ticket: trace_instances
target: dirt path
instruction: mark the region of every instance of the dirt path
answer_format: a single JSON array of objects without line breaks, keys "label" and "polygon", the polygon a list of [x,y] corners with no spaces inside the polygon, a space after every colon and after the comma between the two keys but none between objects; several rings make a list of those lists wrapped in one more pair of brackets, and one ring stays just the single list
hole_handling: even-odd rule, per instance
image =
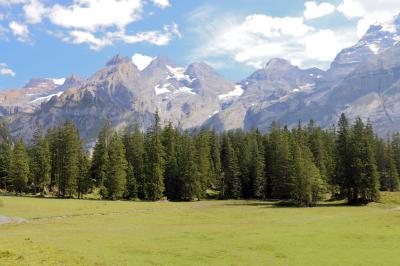
[{"label": "dirt path", "polygon": [[12,217],[0,216],[0,225],[4,224],[15,223],[19,224],[20,223],[26,222],[27,220],[23,218]]}]

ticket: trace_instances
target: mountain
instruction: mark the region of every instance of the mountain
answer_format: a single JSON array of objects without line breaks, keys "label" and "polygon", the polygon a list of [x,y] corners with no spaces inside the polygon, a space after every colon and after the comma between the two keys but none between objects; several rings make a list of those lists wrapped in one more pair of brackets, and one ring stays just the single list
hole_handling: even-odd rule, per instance
[{"label": "mountain", "polygon": [[128,58],[117,55],[109,60],[104,67],[78,86],[69,88],[57,97],[52,98],[33,113],[16,114],[8,118],[11,124],[12,133],[17,136],[22,136],[29,139],[33,132],[35,126],[40,126],[46,129],[53,127],[63,121],[70,120],[74,122],[82,132],[82,136],[89,141],[93,141],[104,121],[110,120],[117,129],[135,122],[145,128],[152,124],[154,112],[158,109],[163,122],[171,122],[183,128],[199,127],[206,120],[214,114],[221,111],[221,94],[226,99],[230,98],[230,93],[235,90],[235,84],[219,76],[211,67],[204,63],[194,63],[185,68],[179,66],[166,57],[156,57],[146,68],[141,71]]},{"label": "mountain", "polygon": [[80,86],[83,81],[74,75],[69,78],[56,79],[40,78],[33,78],[22,88],[0,91],[0,116],[10,115],[18,113],[32,113],[39,108],[41,104],[47,102],[54,96],[59,96],[67,89],[74,86]]},{"label": "mountain", "polygon": [[163,123],[171,122],[182,129],[189,129],[203,127],[212,128],[218,131],[240,128],[247,130],[256,127],[266,132],[273,121],[293,127],[300,121],[306,122],[312,119],[324,127],[328,127],[335,123],[342,112],[352,119],[359,116],[365,119],[369,118],[381,135],[400,130],[400,107],[397,103],[400,99],[400,16],[380,25],[372,25],[366,34],[353,46],[345,49],[338,54],[327,71],[316,68],[304,69],[291,65],[288,61],[278,58],[271,59],[263,68],[258,70],[242,81],[234,82],[221,77],[214,69],[205,63],[194,63],[183,68],[167,57],[159,56],[153,59],[148,66],[140,70],[129,58],[117,55],[106,62],[105,66],[88,79],[82,79],[72,76],[60,85],[49,79],[33,79],[24,88],[0,92],[0,114],[9,121],[13,136],[22,136],[28,141],[37,125],[47,129],[67,120],[73,120],[88,143],[93,142],[104,121],[109,120],[116,129],[134,123],[138,124],[143,128],[147,128],[153,121],[154,114],[158,109]]},{"label": "mountain", "polygon": [[384,135],[391,132],[400,130],[398,116],[400,109],[396,103],[400,95],[399,81],[400,77],[399,69],[400,61],[398,54],[400,38],[400,16],[381,25],[373,25],[358,43],[340,52],[326,72],[316,69],[301,70],[281,59],[273,59],[261,70],[256,71],[253,75],[241,82],[245,87],[245,93],[238,101],[222,112],[214,116],[204,123],[204,126],[221,130],[236,128],[243,128],[247,130],[256,127],[266,131],[274,120],[282,125],[286,124],[293,127],[300,121],[306,122],[312,118],[323,126],[328,127],[335,123],[342,112],[346,114],[353,119],[359,116],[365,119],[369,119],[377,128],[378,133]]}]

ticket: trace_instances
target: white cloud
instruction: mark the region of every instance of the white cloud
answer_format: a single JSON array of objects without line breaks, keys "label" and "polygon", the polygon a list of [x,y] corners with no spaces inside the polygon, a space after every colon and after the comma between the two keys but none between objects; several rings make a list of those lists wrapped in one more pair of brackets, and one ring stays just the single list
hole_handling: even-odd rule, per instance
[{"label": "white cloud", "polygon": [[331,14],[335,11],[335,6],[329,3],[325,2],[318,4],[317,2],[313,1],[309,1],[304,4],[306,8],[304,12],[304,17],[308,20],[310,20],[321,17]]},{"label": "white cloud", "polygon": [[153,3],[160,8],[164,8],[171,7],[171,5],[169,1],[170,0],[153,0]]},{"label": "white cloud", "polygon": [[[193,49],[189,59],[192,60],[201,60],[217,62],[222,58],[247,65],[254,68],[260,68],[270,59],[276,57],[284,58],[302,67],[318,66],[326,69],[339,51],[353,44],[357,41],[355,32],[348,29],[320,30],[307,25],[306,21],[301,17],[274,17],[258,14],[249,16],[241,21],[235,17],[227,15],[216,17],[215,20],[210,20],[210,16],[206,17],[198,16],[194,20],[190,18],[189,22],[194,25],[195,33],[200,38],[197,46]],[[221,67],[230,66],[227,63]],[[196,25],[202,26],[196,29]]]},{"label": "white cloud", "polygon": [[30,0],[28,4],[24,5],[23,8],[25,14],[26,22],[34,24],[39,23],[41,22],[43,17],[47,12],[48,11],[40,0]]},{"label": "white cloud", "polygon": [[0,0],[0,5],[7,6],[16,5],[26,3],[27,0]]},{"label": "white cloud", "polygon": [[141,71],[147,67],[153,60],[155,58],[148,56],[137,53],[135,53],[132,57],[132,61],[138,68]]},{"label": "white cloud", "polygon": [[4,75],[14,77],[16,74],[13,70],[8,67],[7,64],[3,63],[0,63],[0,75]]},{"label": "white cloud", "polygon": [[357,32],[359,37],[362,37],[368,29],[370,25],[387,21],[391,19],[395,15],[400,14],[400,5],[398,0],[343,0],[337,9],[345,16],[350,19],[358,19]]},{"label": "white cloud", "polygon": [[126,35],[125,33],[119,34],[118,34],[120,39],[127,43],[149,42],[150,43],[155,45],[162,46],[169,44],[171,40],[175,37],[181,38],[181,35],[178,29],[178,28],[177,24],[173,24],[171,25],[166,25],[164,26],[162,31],[152,31],[140,32],[133,35]]},{"label": "white cloud", "polygon": [[50,20],[55,24],[62,27],[89,31],[93,32],[97,30],[112,27],[116,27],[120,29],[137,20],[141,17],[142,7],[142,0],[81,0],[79,1],[75,1],[73,5],[69,6],[55,5],[51,10],[49,16]]},{"label": "white cloud", "polygon": [[62,40],[68,43],[79,44],[88,44],[91,49],[95,50],[99,50],[103,48],[112,44],[117,41],[124,41],[122,42],[133,44],[133,43],[146,42],[156,45],[161,46],[167,45],[175,37],[181,37],[180,33],[176,24],[171,25],[165,25],[162,31],[153,31],[141,32],[131,35],[126,34],[124,31],[114,32],[108,32],[100,36],[96,36],[95,33],[89,32],[88,31],[74,30],[70,31],[68,36],[62,38]]},{"label": "white cloud", "polygon": [[9,23],[9,27],[12,32],[14,36],[16,36],[19,41],[25,42],[29,40],[29,31],[27,26],[23,24],[13,21]]},{"label": "white cloud", "polygon": [[99,38],[97,37],[93,34],[89,32],[88,32],[76,30],[69,32],[69,36],[63,38],[64,41],[69,43],[78,44],[88,44],[92,50],[98,50],[104,47],[104,46],[111,45],[112,43],[111,39],[105,38]]}]

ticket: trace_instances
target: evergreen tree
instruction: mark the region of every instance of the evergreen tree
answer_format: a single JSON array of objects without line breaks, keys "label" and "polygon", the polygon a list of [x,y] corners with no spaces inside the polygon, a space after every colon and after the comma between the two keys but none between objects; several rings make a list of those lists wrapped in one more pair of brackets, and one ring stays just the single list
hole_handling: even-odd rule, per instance
[{"label": "evergreen tree", "polygon": [[77,186],[78,198],[82,199],[84,194],[86,194],[90,191],[92,184],[92,182],[90,172],[90,161],[87,154],[83,152],[82,151],[79,155],[79,171],[77,177]]},{"label": "evergreen tree", "polygon": [[146,142],[145,149],[146,153],[145,174],[145,193],[146,199],[151,200],[158,200],[162,198],[165,189],[164,184],[163,178],[164,172],[164,152],[161,140],[161,132],[160,119],[157,111],[155,114],[154,124],[148,131],[146,137]]},{"label": "evergreen tree", "polygon": [[92,179],[96,181],[96,184],[101,188],[104,184],[106,168],[108,163],[108,146],[110,142],[112,135],[111,121],[106,121],[100,132],[93,152],[91,170]]},{"label": "evergreen tree", "polygon": [[35,188],[35,192],[38,190],[43,193],[50,184],[51,168],[51,163],[50,150],[49,143],[45,137],[40,127],[34,132],[31,150],[32,155],[30,168],[33,178],[33,183]]},{"label": "evergreen tree", "polygon": [[12,142],[11,137],[9,133],[7,125],[4,123],[0,123],[0,188],[7,189],[13,183],[9,173],[10,169],[11,160],[12,154]]},{"label": "evergreen tree", "polygon": [[377,169],[379,174],[380,184],[380,189],[383,191],[397,191],[399,187],[399,178],[394,157],[392,146],[390,142],[386,143],[381,139],[376,140],[376,147]]},{"label": "evergreen tree", "polygon": [[[136,190],[136,193],[130,193],[129,198],[133,198],[137,197],[141,199],[145,199],[145,165],[144,159],[145,155],[144,144],[144,135],[136,124],[135,126],[126,128],[124,133],[123,140],[126,152],[126,158],[129,164],[128,171],[127,184],[131,189],[127,189],[132,191]],[[136,188],[134,190],[133,187],[135,184]],[[137,194],[136,196],[132,194]]]},{"label": "evergreen tree", "polygon": [[198,166],[198,162],[196,163],[197,158],[195,150],[195,146],[191,137],[186,131],[181,138],[178,153],[178,169],[180,182],[177,184],[176,195],[176,199],[188,201],[197,198],[199,199],[199,195],[203,195],[202,191],[203,187],[202,187],[200,174]]},{"label": "evergreen tree", "polygon": [[262,140],[262,136],[258,130],[254,130],[250,135],[251,143],[251,165],[250,169],[251,191],[251,197],[261,199],[266,197],[266,191],[265,168],[265,159],[264,148]]},{"label": "evergreen tree", "polygon": [[177,200],[179,199],[178,195],[179,187],[181,184],[180,175],[178,167],[178,163],[177,146],[181,145],[178,141],[179,135],[178,131],[174,128],[171,122],[164,128],[162,135],[162,140],[165,153],[164,154],[165,168],[164,175],[165,193],[168,199]]},{"label": "evergreen tree", "polygon": [[223,137],[223,142],[222,147],[221,158],[223,170],[223,176],[222,189],[221,194],[223,198],[228,199],[237,199],[241,197],[241,191],[240,172],[238,160],[236,153],[231,143],[230,137],[226,133]]},{"label": "evergreen tree", "polygon": [[210,137],[209,133],[203,129],[195,136],[195,145],[196,161],[198,168],[199,176],[200,180],[198,180],[200,183],[201,189],[197,189],[197,192],[202,194],[197,195],[198,198],[204,197],[206,189],[210,187],[212,176],[213,175],[212,170],[211,152]]},{"label": "evergreen tree", "polygon": [[350,175],[346,176],[347,180],[348,202],[351,204],[365,203],[379,199],[379,181],[376,164],[374,149],[374,143],[372,143],[373,136],[369,127],[365,127],[364,124],[360,118],[358,118],[352,128],[350,138],[350,158],[348,162],[350,166]]},{"label": "evergreen tree", "polygon": [[29,160],[28,156],[26,152],[24,143],[21,138],[16,144],[13,151],[11,163],[10,168],[10,177],[13,181],[14,189],[16,194],[20,194],[24,192],[26,188],[27,183],[29,174]]},{"label": "evergreen tree", "polygon": [[108,158],[106,168],[104,184],[107,190],[108,199],[109,198],[114,200],[122,197],[125,191],[127,174],[127,170],[128,164],[125,157],[125,152],[123,144],[118,134],[115,132],[110,141],[108,149]]},{"label": "evergreen tree", "polygon": [[221,159],[221,149],[220,136],[218,135],[213,131],[210,135],[211,151],[210,150],[211,156],[211,170],[212,174],[210,182],[210,188],[215,189],[217,189],[221,187],[223,174],[222,170]]},{"label": "evergreen tree", "polygon": [[268,170],[269,174],[268,181],[270,189],[270,197],[277,199],[289,199],[291,196],[292,184],[293,184],[291,175],[290,174],[290,160],[291,156],[289,146],[289,133],[286,128],[282,130],[278,128],[274,125],[272,125],[272,130],[269,137],[267,144],[268,154],[267,160],[269,164],[269,168]]},{"label": "evergreen tree", "polygon": [[338,125],[338,134],[336,142],[336,149],[335,156],[336,160],[335,175],[332,181],[332,185],[336,186],[338,189],[337,195],[334,195],[334,197],[344,198],[345,197],[349,197],[349,190],[350,186],[349,179],[352,173],[349,165],[351,157],[350,152],[350,128],[348,120],[346,116],[342,114],[339,120]]},{"label": "evergreen tree", "polygon": [[61,142],[59,143],[63,150],[61,157],[61,171],[60,178],[58,184],[59,196],[66,197],[64,196],[72,197],[75,193],[77,189],[77,183],[79,172],[79,161],[80,155],[82,151],[82,145],[78,130],[72,122],[65,122],[61,129],[62,135]]}]

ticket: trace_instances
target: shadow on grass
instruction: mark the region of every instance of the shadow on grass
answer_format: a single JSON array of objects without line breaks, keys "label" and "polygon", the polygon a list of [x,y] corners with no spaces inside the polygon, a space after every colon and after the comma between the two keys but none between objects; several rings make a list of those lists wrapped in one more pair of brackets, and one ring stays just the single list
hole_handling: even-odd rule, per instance
[{"label": "shadow on grass", "polygon": [[223,205],[226,206],[240,207],[247,206],[259,207],[274,208],[292,208],[296,209],[301,208],[318,208],[337,207],[350,207],[355,205],[348,205],[347,203],[343,202],[327,202],[329,201],[317,203],[316,205],[308,207],[306,206],[296,206],[291,203],[286,201],[276,200],[269,200],[267,201],[254,202],[250,201],[248,202],[232,203],[227,203]]}]

